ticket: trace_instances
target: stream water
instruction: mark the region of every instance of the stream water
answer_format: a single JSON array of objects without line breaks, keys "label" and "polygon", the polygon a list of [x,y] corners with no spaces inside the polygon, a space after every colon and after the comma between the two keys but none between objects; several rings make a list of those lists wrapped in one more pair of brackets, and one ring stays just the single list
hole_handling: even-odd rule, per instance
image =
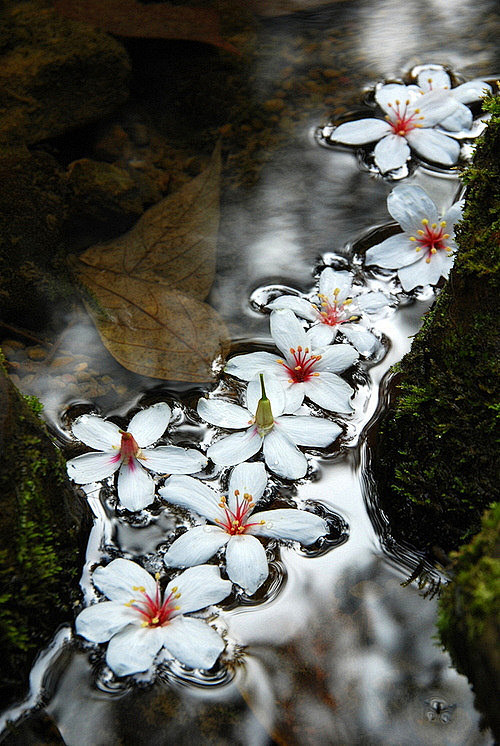
[{"label": "stream water", "polygon": [[[283,504],[319,505],[331,528],[327,541],[312,550],[273,542],[269,547],[271,575],[255,597],[233,596],[221,604],[217,627],[227,635],[229,663],[201,673],[174,664],[162,670],[154,681],[118,679],[106,668],[101,654],[74,641],[70,627],[61,629],[32,670],[31,699],[3,715],[2,725],[21,717],[16,732],[3,734],[7,744],[65,743],[69,746],[164,746],[172,744],[311,745],[488,746],[494,742],[488,730],[482,730],[468,681],[451,667],[450,658],[436,643],[436,590],[443,579],[437,569],[423,565],[419,550],[394,543],[370,474],[370,430],[388,402],[392,367],[406,352],[436,294],[430,288],[400,300],[378,315],[373,327],[381,343],[374,357],[360,363],[350,380],[355,389],[354,413],[339,418],[345,429],[340,449],[312,453],[307,477],[282,489]],[[313,288],[315,272],[323,263],[361,268],[356,249],[362,244],[379,242],[390,219],[385,202],[393,184],[362,169],[354,151],[321,147],[316,135],[324,113],[319,106],[270,157],[256,186],[242,194],[223,197],[218,249],[218,270],[210,301],[229,325],[234,353],[270,346],[269,317],[261,307],[283,287],[306,293]],[[321,41],[328,27],[345,30],[357,46],[332,50],[334,62],[361,71],[367,84],[404,74],[414,64],[439,61],[470,77],[494,78],[495,64],[494,3],[424,0],[403,3],[384,0],[374,2],[331,3],[304,13],[266,20],[261,31],[264,48],[291,46],[300,36]],[[208,431],[192,413],[200,392],[197,387],[164,385],[127,374],[106,355],[90,319],[81,311],[67,321],[72,332],[64,338],[64,352],[76,358],[84,351],[118,386],[96,403],[102,414],[124,423],[131,408],[166,398],[173,407],[176,443],[205,444]],[[86,490],[95,517],[82,578],[83,601],[96,597],[90,581],[91,568],[119,553],[129,557],[154,557],[174,523],[162,506],[133,517],[117,514],[109,488]],[[68,394],[42,371],[37,375],[36,389],[45,406],[45,418],[63,448],[69,444],[69,421],[96,404]],[[461,191],[456,172],[418,166],[407,181],[424,187],[442,210],[451,205]],[[280,60],[263,54],[254,76],[263,90],[280,76]],[[373,273],[367,278],[371,288],[395,291],[394,280]],[[303,51],[305,67],[319,64],[320,42],[315,50]],[[408,580],[417,567],[428,572],[422,589]],[[139,383],[134,396],[120,397],[117,390],[135,380]],[[210,476],[214,485],[220,476],[216,470]]]}]

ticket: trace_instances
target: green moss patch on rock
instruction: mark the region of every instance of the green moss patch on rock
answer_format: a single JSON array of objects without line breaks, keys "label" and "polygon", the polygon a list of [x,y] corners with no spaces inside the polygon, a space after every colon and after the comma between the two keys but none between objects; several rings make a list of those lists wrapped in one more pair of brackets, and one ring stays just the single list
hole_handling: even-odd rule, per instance
[{"label": "green moss patch on rock", "polygon": [[498,708],[500,693],[500,651],[499,644],[500,628],[500,503],[496,503],[484,514],[481,530],[468,545],[463,546],[458,553],[453,554],[453,579],[441,594],[438,626],[441,642],[450,653],[455,667],[467,676],[473,685],[479,708],[485,715],[496,737],[500,740],[500,714]]},{"label": "green moss patch on rock", "polygon": [[0,693],[4,702],[20,696],[27,685],[29,669],[39,650],[49,642],[58,625],[72,620],[72,606],[81,569],[81,556],[90,521],[88,507],[76,497],[67,479],[64,460],[53,444],[39,416],[40,404],[35,398],[23,398],[14,387],[0,363],[0,444],[3,454],[0,469],[0,502],[2,517],[0,528],[0,656],[2,662]]},{"label": "green moss patch on rock", "polygon": [[487,102],[493,116],[476,149],[472,165],[466,172],[467,191],[464,218],[457,230],[458,254],[448,282],[415,339],[410,352],[400,363],[394,400],[381,424],[377,440],[374,468],[378,478],[381,503],[389,518],[393,534],[423,548],[431,549],[433,544],[447,551],[457,547],[478,530],[483,511],[498,495],[498,479],[494,455],[494,436],[498,432],[499,362],[500,342],[498,328],[500,289],[499,257],[500,215],[500,102],[499,98]]}]

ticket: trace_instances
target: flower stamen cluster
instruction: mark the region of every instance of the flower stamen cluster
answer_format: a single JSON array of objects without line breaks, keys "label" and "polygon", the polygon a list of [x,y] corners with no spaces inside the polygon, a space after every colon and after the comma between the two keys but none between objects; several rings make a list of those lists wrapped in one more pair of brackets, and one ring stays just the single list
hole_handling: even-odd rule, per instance
[{"label": "flower stamen cluster", "polygon": [[442,220],[439,224],[435,223],[429,224],[429,219],[425,218],[421,222],[424,227],[417,230],[417,236],[411,235],[408,240],[419,243],[415,250],[418,252],[425,250],[427,254],[426,263],[430,263],[432,255],[436,254],[440,250],[444,250],[450,254],[454,251],[443,243],[449,238],[451,234],[443,232],[446,227],[446,221]]},{"label": "flower stamen cluster", "polygon": [[[280,358],[275,361],[284,367],[288,372],[290,376],[288,383],[302,383],[310,380],[310,378],[320,376],[319,372],[314,372],[314,368],[316,364],[323,356],[311,354],[308,346],[304,349],[299,345],[296,349],[292,347],[288,349],[292,357],[292,361],[288,364]],[[295,361],[295,367],[293,364]]]},{"label": "flower stamen cluster", "polygon": [[424,120],[424,116],[416,116],[420,113],[420,109],[408,109],[411,103],[409,99],[405,100],[404,108],[401,109],[401,103],[399,99],[395,99],[394,105],[389,101],[386,106],[390,107],[392,114],[387,114],[385,118],[388,122],[394,134],[404,137],[408,133],[417,128],[422,128],[421,120]]},{"label": "flower stamen cluster", "polygon": [[244,534],[251,527],[265,524],[265,520],[249,523],[248,519],[255,505],[252,495],[248,493],[244,493],[240,503],[240,491],[235,488],[234,493],[236,500],[236,506],[234,510],[230,509],[227,503],[227,499],[224,495],[220,497],[219,507],[223,509],[225,514],[225,519],[215,519],[215,522],[225,531],[232,536]]},{"label": "flower stamen cluster", "polygon": [[141,627],[162,627],[169,623],[174,612],[179,610],[180,606],[176,604],[176,600],[180,598],[181,594],[176,586],[163,598],[159,584],[159,573],[156,576],[156,586],[154,599],[147,593],[144,586],[133,586],[132,590],[141,594],[142,598],[133,598],[124,604],[127,608],[134,608],[144,619],[141,624]]}]

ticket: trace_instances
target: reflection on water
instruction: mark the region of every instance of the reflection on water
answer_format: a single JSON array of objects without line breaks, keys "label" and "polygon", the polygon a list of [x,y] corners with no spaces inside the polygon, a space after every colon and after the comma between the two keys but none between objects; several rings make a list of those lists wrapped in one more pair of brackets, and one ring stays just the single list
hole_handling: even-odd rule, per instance
[{"label": "reflection on water", "polygon": [[[259,745],[347,744],[485,746],[492,741],[480,728],[467,680],[449,667],[449,658],[433,643],[436,602],[401,584],[419,564],[418,554],[390,544],[390,531],[373,498],[372,485],[363,478],[367,455],[364,432],[383,407],[390,383],[387,371],[406,352],[433,297],[427,292],[376,323],[384,343],[383,355],[366,365],[356,381],[356,412],[348,418],[341,452],[332,458],[314,454],[308,478],[290,495],[300,508],[310,500],[323,506],[337,533],[326,552],[302,552],[293,547],[269,548],[275,556],[263,603],[228,602],[218,622],[228,635],[229,667],[198,675],[177,667],[166,668],[154,685],[145,680],[134,688],[110,676],[98,654],[64,646],[45,680],[45,712],[67,746],[164,746],[193,743]],[[313,137],[320,118],[330,114],[323,108],[316,118],[302,124],[270,160],[256,189],[222,201],[218,276],[210,299],[229,324],[234,337],[249,345],[258,338],[268,339],[268,318],[251,303],[266,286],[278,284],[309,293],[320,257],[329,262],[362,250],[365,232],[388,223],[386,200],[391,185],[359,169],[354,153],[321,149]],[[301,39],[302,67],[325,64],[320,55],[330,54],[330,65],[352,72],[352,99],[359,97],[360,68],[365,82],[402,73],[422,61],[448,62],[477,76],[494,70],[492,2],[446,4],[435,0],[363,2],[353,1],[270,22],[259,31],[268,48]],[[31,382],[45,403],[47,418],[63,445],[68,443],[67,419],[97,404],[106,416],[124,416],[143,399],[182,396],[174,415],[179,441],[205,437],[185,405],[193,406],[200,392],[144,380],[119,368],[103,350],[91,323],[79,317],[68,321],[69,330],[59,344],[58,357],[84,355],[108,379],[102,391],[71,390],[51,358]],[[82,582],[86,604],[96,595],[90,584],[90,568],[119,547],[128,556],[152,557],[183,519],[155,505],[151,516],[118,521],[107,489],[87,492],[95,517]],[[442,210],[457,197],[456,178],[420,169],[410,179],[424,187]],[[279,58],[259,61],[262,87],[280,70]],[[372,287],[385,287],[384,276],[371,276]],[[347,39],[348,45],[327,41],[332,34]],[[41,689],[43,673],[34,673],[34,688]],[[23,743],[41,743],[28,736]],[[60,415],[71,404],[67,418]]]}]

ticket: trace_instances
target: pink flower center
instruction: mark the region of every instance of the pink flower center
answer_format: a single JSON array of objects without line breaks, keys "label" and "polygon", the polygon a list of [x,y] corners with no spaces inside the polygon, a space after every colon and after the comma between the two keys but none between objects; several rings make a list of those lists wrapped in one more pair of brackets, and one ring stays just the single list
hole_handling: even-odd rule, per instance
[{"label": "pink flower center", "polygon": [[386,104],[392,109],[392,116],[387,114],[386,118],[394,134],[404,137],[410,132],[416,128],[422,127],[421,121],[425,118],[418,115],[421,109],[410,107],[410,102],[408,98],[403,105],[397,98],[393,104],[391,103]]},{"label": "pink flower center", "polygon": [[138,594],[138,597],[130,600],[125,605],[136,610],[143,619],[142,624],[143,627],[158,627],[165,626],[170,620],[173,615],[180,607],[176,605],[176,600],[182,595],[177,591],[177,587],[172,588],[172,590],[164,599],[161,592],[157,575],[155,594],[153,598],[148,594],[143,586],[133,586],[132,590]]},{"label": "pink flower center", "polygon": [[277,360],[278,364],[283,365],[290,375],[289,382],[294,383],[305,382],[316,376],[320,376],[320,372],[314,372],[314,367],[321,358],[321,355],[314,355],[310,353],[309,348],[303,349],[300,345],[296,348],[290,348],[290,353],[291,357],[288,362],[281,360]]},{"label": "pink flower center", "polygon": [[125,431],[121,431],[121,442],[119,451],[112,457],[111,461],[114,462],[121,461],[126,464],[132,469],[134,468],[134,459],[140,457],[141,450],[132,434]]},{"label": "pink flower center", "polygon": [[410,240],[417,244],[416,249],[417,253],[423,251],[426,256],[425,262],[429,263],[433,255],[437,253],[440,249],[452,254],[452,249],[446,245],[446,240],[450,237],[450,233],[445,233],[446,221],[441,221],[439,224],[435,223],[430,224],[428,219],[422,219],[422,224],[423,228],[418,230],[416,236],[410,236]]},{"label": "pink flower center", "polygon": [[333,300],[324,294],[319,293],[318,296],[321,301],[321,311],[316,307],[320,322],[329,326],[336,326],[351,320],[346,311],[346,306],[352,303],[352,298],[347,298],[342,304],[338,300],[338,296],[340,292],[340,288],[335,288],[333,295]]},{"label": "pink flower center", "polygon": [[235,490],[236,504],[234,511],[229,508],[226,497],[222,495],[219,506],[224,512],[224,519],[216,519],[217,524],[225,531],[231,535],[239,535],[243,534],[251,527],[257,525],[263,525],[265,521],[249,523],[248,519],[255,505],[252,499],[252,495],[245,492],[240,501],[240,494],[239,490]]}]

